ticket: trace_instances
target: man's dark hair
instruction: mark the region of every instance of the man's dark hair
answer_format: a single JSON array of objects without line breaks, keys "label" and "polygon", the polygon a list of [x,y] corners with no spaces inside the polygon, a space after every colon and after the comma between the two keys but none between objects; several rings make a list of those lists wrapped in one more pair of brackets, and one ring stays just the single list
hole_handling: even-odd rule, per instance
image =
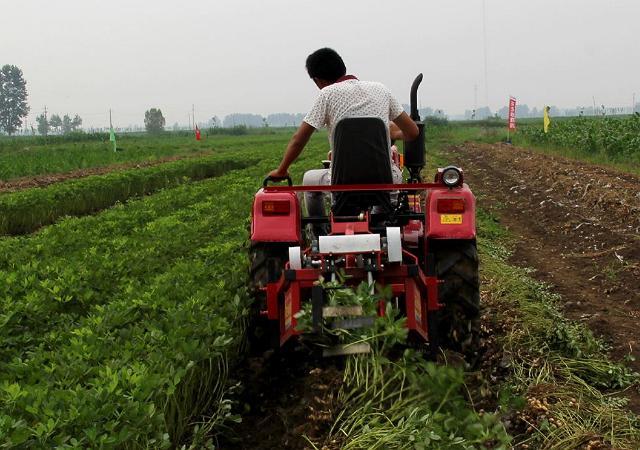
[{"label": "man's dark hair", "polygon": [[310,77],[322,79],[330,82],[334,82],[346,74],[346,67],[341,57],[335,50],[328,48],[321,48],[308,56],[306,62],[306,68]]}]

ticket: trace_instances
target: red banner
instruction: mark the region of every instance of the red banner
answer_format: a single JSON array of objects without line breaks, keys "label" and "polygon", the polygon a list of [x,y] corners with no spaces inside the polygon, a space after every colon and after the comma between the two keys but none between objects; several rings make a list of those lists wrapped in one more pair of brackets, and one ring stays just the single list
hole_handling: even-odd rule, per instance
[{"label": "red banner", "polygon": [[510,97],[509,103],[508,122],[508,129],[511,130],[516,130],[516,100],[514,97]]}]

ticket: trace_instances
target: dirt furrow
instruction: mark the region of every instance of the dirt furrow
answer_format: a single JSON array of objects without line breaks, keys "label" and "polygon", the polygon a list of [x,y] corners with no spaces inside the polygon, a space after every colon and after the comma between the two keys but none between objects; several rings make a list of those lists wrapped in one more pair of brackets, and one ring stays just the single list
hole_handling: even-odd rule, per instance
[{"label": "dirt furrow", "polygon": [[[626,361],[633,369],[640,371],[640,341],[637,328],[640,318],[640,178],[595,165],[538,153],[504,144],[493,145],[469,143],[447,149],[446,158],[465,169],[465,178],[478,197],[479,207],[491,210],[500,218],[501,223],[511,231],[516,241],[512,263],[536,269],[534,277],[551,284],[562,297],[566,316],[584,322],[595,332],[611,344],[613,359]],[[635,392],[630,392],[633,411],[640,412],[640,396]]]}]

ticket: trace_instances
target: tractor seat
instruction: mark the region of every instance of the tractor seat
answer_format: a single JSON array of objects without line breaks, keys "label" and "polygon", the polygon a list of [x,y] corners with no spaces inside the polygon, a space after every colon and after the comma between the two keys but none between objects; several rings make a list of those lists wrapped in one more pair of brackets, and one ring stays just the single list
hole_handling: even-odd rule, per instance
[{"label": "tractor seat", "polygon": [[[331,185],[352,184],[393,184],[389,148],[390,148],[387,127],[381,118],[369,117],[359,117],[357,118],[346,118],[339,121],[334,130],[332,156]],[[374,207],[378,211],[382,213],[388,213],[392,210],[389,191],[377,192],[355,191],[353,192],[339,192],[334,194],[332,210],[335,216],[355,216]]]}]

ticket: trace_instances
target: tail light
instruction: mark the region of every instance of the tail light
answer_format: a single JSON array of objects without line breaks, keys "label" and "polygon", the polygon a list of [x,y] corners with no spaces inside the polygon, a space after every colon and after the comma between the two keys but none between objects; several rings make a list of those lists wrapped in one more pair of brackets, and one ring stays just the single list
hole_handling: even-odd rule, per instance
[{"label": "tail light", "polygon": [[291,208],[289,200],[278,200],[274,201],[262,201],[262,211],[264,215],[288,215]]},{"label": "tail light", "polygon": [[465,210],[465,203],[464,198],[439,198],[437,201],[437,213],[463,213]]}]

